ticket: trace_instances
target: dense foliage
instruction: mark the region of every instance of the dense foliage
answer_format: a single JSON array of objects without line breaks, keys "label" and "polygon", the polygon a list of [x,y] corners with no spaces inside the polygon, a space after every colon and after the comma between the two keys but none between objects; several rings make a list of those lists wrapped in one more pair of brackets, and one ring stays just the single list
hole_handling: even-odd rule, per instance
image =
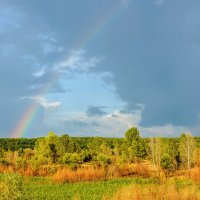
[{"label": "dense foliage", "polygon": [[10,150],[13,151],[17,151],[19,149],[23,149],[27,148],[34,149],[35,143],[37,140],[37,138],[28,139],[26,138],[0,138],[0,148],[6,150],[6,151]]},{"label": "dense foliage", "polygon": [[197,152],[199,152],[200,142],[200,137],[193,138],[190,134],[182,134],[180,138],[142,138],[137,128],[133,127],[125,132],[124,138],[114,138],[92,137],[71,137],[66,134],[59,136],[53,132],[49,132],[47,136],[42,138],[28,139],[23,138],[15,139],[7,138],[0,139],[0,164],[4,166],[14,166],[14,170],[25,170],[31,168],[31,170],[37,172],[42,166],[59,165],[67,166],[72,169],[75,169],[81,165],[88,164],[95,166],[121,165],[126,164],[137,163],[143,160],[148,160],[153,164],[155,172],[159,174],[161,168],[165,173],[173,172],[179,169],[184,168],[190,170],[195,164],[200,163],[197,158]]}]

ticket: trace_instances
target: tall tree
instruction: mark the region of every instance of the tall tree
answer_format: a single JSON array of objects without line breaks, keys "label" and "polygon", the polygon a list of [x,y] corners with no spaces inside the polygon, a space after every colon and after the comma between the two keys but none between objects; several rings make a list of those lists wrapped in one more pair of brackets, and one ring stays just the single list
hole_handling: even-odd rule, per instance
[{"label": "tall tree", "polygon": [[127,147],[126,151],[127,151],[129,155],[128,156],[129,160],[131,161],[132,157],[135,162],[139,158],[143,157],[145,149],[143,147],[145,146],[143,146],[139,131],[137,128],[134,127],[130,129],[125,132],[125,143]]},{"label": "tall tree", "polygon": [[44,139],[40,139],[36,142],[35,149],[35,155],[37,158],[37,160],[41,160],[42,163],[47,164],[55,163],[57,162],[60,155],[59,156],[60,148],[60,138],[53,132],[49,132],[47,136],[48,137],[42,138]]},{"label": "tall tree", "polygon": [[69,135],[65,134],[63,135],[61,135],[60,138],[60,148],[61,152],[59,152],[63,155],[67,152],[69,151],[69,146],[70,140]]},{"label": "tall tree", "polygon": [[163,168],[167,175],[169,172],[173,172],[178,169],[179,164],[180,160],[179,151],[178,152],[179,140],[176,138],[162,138],[161,146],[162,146],[161,162],[160,164],[162,168]]},{"label": "tall tree", "polygon": [[133,142],[138,141],[140,138],[139,130],[137,128],[133,127],[131,128],[125,132],[125,139],[126,143],[130,145],[131,146]]}]

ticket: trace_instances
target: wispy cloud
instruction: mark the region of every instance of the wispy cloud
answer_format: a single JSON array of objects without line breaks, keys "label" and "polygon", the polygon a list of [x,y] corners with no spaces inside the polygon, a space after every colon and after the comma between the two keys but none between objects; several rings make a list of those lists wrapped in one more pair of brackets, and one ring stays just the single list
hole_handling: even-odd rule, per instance
[{"label": "wispy cloud", "polygon": [[45,74],[46,66],[44,66],[38,71],[33,73],[33,76],[37,78],[41,77]]},{"label": "wispy cloud", "polygon": [[180,126],[175,126],[171,124],[165,124],[167,125],[160,126],[144,127],[140,127],[140,129],[143,135],[147,136],[148,137],[157,137],[155,136],[162,137],[167,137],[165,136],[172,137],[179,137],[181,133],[188,132],[190,132],[188,127]]},{"label": "wispy cloud", "polygon": [[57,36],[55,32],[52,32],[48,33],[44,33],[46,34],[42,33],[37,36],[39,40],[40,39],[41,39],[45,41],[56,43],[58,40],[57,41]]},{"label": "wispy cloud", "polygon": [[54,53],[59,53],[63,51],[64,49],[65,48],[61,47],[55,45],[51,43],[47,43],[49,42],[45,43],[44,42],[42,49],[43,47],[43,53],[44,55],[48,55]]},{"label": "wispy cloud", "polygon": [[102,58],[98,58],[94,57],[90,58],[86,57],[86,55],[85,51],[81,50],[79,51],[71,51],[69,55],[67,58],[60,62],[55,64],[54,69],[60,71],[70,70],[75,71],[87,72],[90,68],[94,67],[100,62]]},{"label": "wispy cloud", "polygon": [[33,96],[27,97],[29,96],[27,96],[21,97],[22,100],[27,99],[33,100],[39,104],[43,107],[48,110],[50,109],[54,109],[58,108],[61,104],[61,102],[59,101],[51,101],[51,102],[44,98],[45,97],[37,96]]},{"label": "wispy cloud", "polygon": [[22,20],[23,22],[24,13],[20,12],[13,7],[5,7],[0,9],[0,34],[5,33],[9,31],[12,31],[14,29],[19,29],[21,25]]}]

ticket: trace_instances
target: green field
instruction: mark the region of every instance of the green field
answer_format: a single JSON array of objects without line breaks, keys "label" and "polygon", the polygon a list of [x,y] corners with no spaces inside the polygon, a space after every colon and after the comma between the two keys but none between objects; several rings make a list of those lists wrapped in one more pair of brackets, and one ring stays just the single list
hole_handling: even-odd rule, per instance
[{"label": "green field", "polygon": [[51,178],[33,177],[24,178],[18,175],[14,174],[0,174],[0,199],[5,200],[122,200],[132,200],[137,199],[152,200],[150,199],[162,200],[160,199],[169,200],[173,199],[180,200],[200,200],[200,184],[194,182],[190,180],[186,179],[168,178],[169,179],[147,178],[121,178],[103,181],[91,182],[68,183],[62,184],[53,183]]},{"label": "green field", "polygon": [[45,199],[49,200],[56,199],[60,200],[62,199],[69,200],[73,199],[90,200],[98,200],[102,199],[106,197],[112,197],[113,194],[120,188],[124,186],[127,186],[131,184],[150,184],[155,183],[158,181],[155,179],[141,179],[137,178],[131,179],[131,178],[111,180],[105,181],[81,183],[53,184],[50,179],[44,178],[33,178],[25,181],[24,194],[23,199]]},{"label": "green field", "polygon": [[[152,178],[143,179],[141,178],[129,178],[119,179],[104,181],[94,182],[78,183],[56,184],[52,183],[50,179],[46,178],[33,178],[25,180],[24,189],[24,194],[22,199],[39,199],[50,200],[55,199],[62,200],[71,200],[75,199],[84,200],[92,200],[111,199],[115,193],[116,193],[122,188],[127,188],[131,186],[135,187],[137,185],[142,188],[146,187],[151,186],[156,189],[158,187],[163,184],[158,179]],[[185,188],[193,190],[194,188],[200,193],[200,185],[196,184],[191,181],[176,180],[172,179],[173,180],[166,180],[165,185],[173,185],[176,191],[182,192]]]}]

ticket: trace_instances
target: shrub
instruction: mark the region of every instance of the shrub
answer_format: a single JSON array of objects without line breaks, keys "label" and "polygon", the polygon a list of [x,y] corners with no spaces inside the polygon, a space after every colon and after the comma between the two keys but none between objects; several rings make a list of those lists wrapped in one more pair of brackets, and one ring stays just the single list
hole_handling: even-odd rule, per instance
[{"label": "shrub", "polygon": [[104,169],[102,168],[96,168],[90,167],[88,168],[79,168],[75,171],[67,168],[60,169],[54,174],[52,178],[54,182],[61,183],[71,182],[88,181],[92,181],[103,180],[104,178]]},{"label": "shrub", "polygon": [[100,153],[99,155],[98,153],[96,160],[97,158],[97,163],[100,165],[106,166],[105,165],[111,164],[111,161],[109,157],[105,155]]},{"label": "shrub", "polygon": [[166,154],[161,158],[160,165],[164,171],[166,175],[170,172],[173,172],[176,168],[176,163],[174,159],[168,154]]}]

